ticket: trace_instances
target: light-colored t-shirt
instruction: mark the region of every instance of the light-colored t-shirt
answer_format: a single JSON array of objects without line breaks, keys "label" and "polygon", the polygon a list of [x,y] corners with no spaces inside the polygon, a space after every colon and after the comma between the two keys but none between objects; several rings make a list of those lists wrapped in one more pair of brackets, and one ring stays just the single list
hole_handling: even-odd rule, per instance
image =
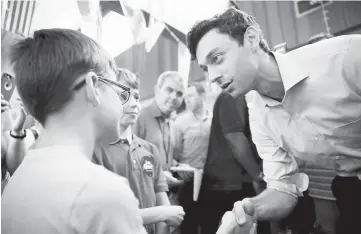
[{"label": "light-colored t-shirt", "polygon": [[[184,163],[198,169],[203,169],[205,164],[206,159],[208,150],[212,117],[209,113],[202,119],[197,119],[195,115],[191,111],[187,111],[176,119],[174,123],[174,137],[176,153],[174,159],[180,163]],[[181,179],[185,181],[189,181],[193,179],[193,173],[179,172]]]},{"label": "light-colored t-shirt", "polygon": [[102,167],[94,164],[78,151],[62,146],[54,146],[40,149],[31,150],[17,170],[13,175],[4,191],[2,198],[2,233],[13,234],[26,234],[30,233],[43,234],[71,233],[104,234],[108,233],[137,234],[145,234],[138,206],[138,202],[130,188],[126,179],[110,172]]}]

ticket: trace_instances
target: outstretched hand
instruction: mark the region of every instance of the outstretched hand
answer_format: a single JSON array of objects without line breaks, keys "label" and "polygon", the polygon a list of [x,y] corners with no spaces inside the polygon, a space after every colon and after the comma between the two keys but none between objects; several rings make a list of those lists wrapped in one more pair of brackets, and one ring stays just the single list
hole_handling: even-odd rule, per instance
[{"label": "outstretched hand", "polygon": [[246,199],[235,203],[233,211],[226,212],[222,219],[222,222],[216,234],[252,234],[255,229],[255,223],[256,218],[254,216],[254,209],[252,204]]}]

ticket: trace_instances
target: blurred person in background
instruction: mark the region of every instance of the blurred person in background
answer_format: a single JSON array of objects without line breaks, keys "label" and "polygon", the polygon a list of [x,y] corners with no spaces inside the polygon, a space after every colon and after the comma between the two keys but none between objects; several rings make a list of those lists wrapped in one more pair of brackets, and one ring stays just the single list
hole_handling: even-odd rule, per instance
[{"label": "blurred person in background", "polygon": [[142,109],[133,130],[137,136],[153,144],[158,148],[160,155],[160,159],[168,185],[170,190],[169,194],[172,204],[177,203],[177,195],[176,197],[178,187],[182,182],[174,177],[169,170],[172,165],[172,161],[174,156],[173,126],[173,121],[170,115],[179,108],[182,103],[185,89],[184,84],[185,84],[184,80],[178,72],[172,71],[165,71],[159,77],[155,89],[155,96],[154,100],[150,105],[143,108]]},{"label": "blurred person in background", "polygon": [[[238,102],[229,94],[225,92],[221,92],[215,102],[213,109],[213,116],[211,124],[210,137],[208,151],[204,168],[203,180],[199,197],[199,214],[201,222],[201,233],[204,234],[216,233],[223,215],[227,211],[232,210],[234,203],[245,198],[254,196],[262,191],[265,186],[262,176],[261,169],[257,153],[252,145],[251,136],[249,126],[247,106],[244,99]],[[259,233],[270,234],[270,228],[268,223],[259,225]]]},{"label": "blurred person in background", "polygon": [[337,175],[333,180],[331,187],[340,213],[340,233],[361,234],[361,148],[361,35],[349,35],[332,38],[321,42],[299,48],[286,54],[272,53],[269,49],[258,24],[252,16],[233,7],[216,16],[197,23],[188,34],[188,45],[191,55],[208,74],[211,80],[235,97],[243,96],[252,90],[256,90],[249,113],[253,140],[263,161],[263,170],[267,184],[267,189],[257,196],[235,203],[233,212],[227,213],[227,218],[233,218],[225,234],[237,230],[247,234],[252,223],[258,220],[279,220],[291,213],[297,203],[298,197],[308,188],[308,175],[299,172],[295,157],[312,162],[320,167],[331,168],[337,170]]},{"label": "blurred person in background", "polygon": [[115,62],[95,41],[77,31],[65,29],[47,29],[35,31],[33,38],[27,38],[16,45],[13,56],[16,87],[27,111],[44,127],[40,136],[36,143],[36,148],[29,151],[7,185],[2,196],[2,233],[34,233],[43,234],[58,233],[145,233],[138,207],[138,202],[125,179],[91,162],[95,143],[99,141],[108,142],[114,140],[118,133],[119,121],[122,114],[122,105],[129,99],[129,88],[116,82]]},{"label": "blurred person in background", "polygon": [[[206,101],[207,94],[205,89],[201,83],[193,83],[187,88],[185,100],[187,110],[178,116],[174,123],[174,139],[176,152],[174,156],[175,164],[180,168],[186,169],[189,168],[203,169],[206,159],[208,148],[211,120],[212,122],[212,113],[207,110],[205,101]],[[180,189],[179,197],[180,205],[185,209],[185,216],[180,228],[182,234],[198,234],[199,222],[200,215],[198,203],[193,201],[193,196],[194,172],[175,172],[184,183]]]},{"label": "blurred person in background", "polygon": [[173,226],[179,226],[183,219],[184,213],[183,208],[179,206],[171,206],[167,195],[168,187],[165,180],[158,150],[153,144],[141,139],[132,133],[132,127],[138,119],[140,106],[139,80],[135,74],[126,69],[118,69],[117,81],[121,84],[130,88],[130,98],[123,106],[123,114],[120,119],[119,139],[115,141],[106,143],[98,144],[94,152],[93,158],[93,162],[100,165],[113,172],[128,179],[130,187],[139,201],[141,215],[148,234],[163,234],[168,233],[168,225]]}]

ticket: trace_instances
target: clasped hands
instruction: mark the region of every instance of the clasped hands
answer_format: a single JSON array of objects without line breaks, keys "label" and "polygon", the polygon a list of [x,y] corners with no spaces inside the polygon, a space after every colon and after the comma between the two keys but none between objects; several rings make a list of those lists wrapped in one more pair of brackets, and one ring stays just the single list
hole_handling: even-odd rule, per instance
[{"label": "clasped hands", "polygon": [[253,205],[248,197],[240,201],[236,202],[232,211],[227,211],[224,215],[222,219],[221,224],[216,234],[254,234],[256,226],[255,223],[257,219],[255,214]]}]

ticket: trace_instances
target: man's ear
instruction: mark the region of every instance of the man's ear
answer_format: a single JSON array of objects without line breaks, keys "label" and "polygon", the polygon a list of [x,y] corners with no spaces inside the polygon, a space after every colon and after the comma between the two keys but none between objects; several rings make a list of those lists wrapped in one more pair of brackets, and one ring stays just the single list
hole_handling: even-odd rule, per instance
[{"label": "man's ear", "polygon": [[258,29],[253,26],[249,26],[244,34],[244,45],[248,47],[254,52],[256,52],[259,47],[260,39],[260,33]]},{"label": "man's ear", "polygon": [[155,94],[159,92],[160,90],[160,88],[157,83],[154,88]]},{"label": "man's ear", "polygon": [[99,105],[100,103],[99,93],[98,90],[99,80],[97,76],[94,72],[89,72],[85,74],[86,90],[86,97],[87,99],[94,107]]}]

